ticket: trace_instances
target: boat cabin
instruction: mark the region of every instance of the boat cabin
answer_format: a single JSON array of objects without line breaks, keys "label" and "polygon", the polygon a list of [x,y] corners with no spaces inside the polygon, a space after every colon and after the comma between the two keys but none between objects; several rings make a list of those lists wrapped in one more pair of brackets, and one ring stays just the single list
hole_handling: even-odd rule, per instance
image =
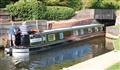
[{"label": "boat cabin", "polygon": [[101,24],[89,24],[91,25],[77,26],[69,27],[65,28],[53,29],[49,30],[45,30],[45,31],[34,34],[31,34],[30,37],[30,47],[34,47],[32,46],[37,47],[41,47],[54,44],[59,43],[66,41],[72,40],[73,41],[76,39],[72,37],[80,38],[94,35],[95,34],[104,32],[103,27],[105,26]]}]

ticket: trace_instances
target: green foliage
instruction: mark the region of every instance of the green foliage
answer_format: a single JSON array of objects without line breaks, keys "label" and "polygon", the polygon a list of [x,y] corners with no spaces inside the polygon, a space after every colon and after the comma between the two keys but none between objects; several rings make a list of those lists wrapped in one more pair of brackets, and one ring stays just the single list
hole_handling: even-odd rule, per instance
[{"label": "green foliage", "polygon": [[115,26],[112,27],[116,28],[120,28],[120,23],[116,23]]},{"label": "green foliage", "polygon": [[92,1],[95,1],[93,0],[81,0],[82,4],[82,8],[85,8],[83,9],[91,7]]},{"label": "green foliage", "polygon": [[117,62],[117,63],[106,69],[107,70],[120,70],[120,62]]},{"label": "green foliage", "polygon": [[80,10],[82,8],[82,4],[81,0],[38,0],[43,2],[48,6],[64,6],[72,8],[75,10]]},{"label": "green foliage", "polygon": [[108,0],[110,1],[106,0],[93,0],[92,3],[91,9],[92,8],[98,9],[96,8],[105,9],[119,9],[120,7],[120,1],[114,0]]},{"label": "green foliage", "polygon": [[82,8],[82,4],[81,0],[67,0],[68,2],[67,1],[67,6],[73,8],[75,10],[80,10]]},{"label": "green foliage", "polygon": [[103,0],[93,0],[92,3],[91,9],[92,8],[96,8],[94,9],[98,8],[101,8],[103,6],[101,4]]},{"label": "green foliage", "polygon": [[40,1],[37,2],[33,4],[35,5],[32,5],[32,15],[34,19],[42,19],[45,15],[46,7],[43,3],[42,5],[42,2],[38,2]]},{"label": "green foliage", "polygon": [[[22,19],[23,20],[39,19],[43,19],[54,20],[58,20],[70,18],[72,16],[73,16],[75,11],[71,8],[67,7],[55,6],[50,6],[46,7],[42,2],[35,0],[21,0],[15,3],[16,4],[11,4],[7,6],[7,9],[12,16],[15,16]],[[45,2],[47,0],[43,1]],[[55,1],[54,3],[56,3]]]},{"label": "green foliage", "polygon": [[120,35],[118,39],[114,41],[114,49],[116,50],[120,50]]},{"label": "green foliage", "polygon": [[43,0],[44,3],[49,6],[55,6],[59,4],[60,0]]},{"label": "green foliage", "polygon": [[9,11],[12,16],[15,16],[22,19],[23,20],[37,19],[40,19],[44,17],[44,13],[46,9],[46,7],[40,2],[36,0],[21,0],[19,1],[14,4],[9,5],[6,7],[8,11]]},{"label": "green foliage", "polygon": [[71,8],[67,7],[55,6],[47,6],[47,11],[46,12],[45,19],[52,20],[60,20],[69,18],[73,16],[75,11]]},{"label": "green foliage", "polygon": [[6,5],[10,3],[10,0],[0,0],[0,8],[4,8]]}]

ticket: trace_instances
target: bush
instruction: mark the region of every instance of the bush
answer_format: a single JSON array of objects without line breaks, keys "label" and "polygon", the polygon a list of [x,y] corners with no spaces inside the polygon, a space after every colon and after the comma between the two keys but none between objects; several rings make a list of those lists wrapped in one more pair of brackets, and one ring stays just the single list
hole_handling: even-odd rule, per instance
[{"label": "bush", "polygon": [[44,17],[44,13],[46,9],[46,7],[40,2],[36,0],[24,1],[26,0],[21,0],[19,1],[14,4],[9,5],[6,7],[10,14],[10,15],[15,16],[22,19],[23,20],[37,19],[40,19]]},{"label": "bush", "polygon": [[80,10],[82,8],[82,4],[81,0],[67,0],[67,6],[73,8],[75,10]]},{"label": "bush", "polygon": [[59,4],[60,0],[44,0],[43,2],[47,5],[51,6],[55,6]]},{"label": "bush", "polygon": [[55,6],[47,6],[47,11],[46,12],[45,19],[52,20],[60,20],[69,18],[73,16],[75,11],[71,8],[67,7]]},{"label": "bush", "polygon": [[38,0],[43,2],[48,6],[64,6],[72,8],[75,10],[80,10],[82,8],[82,4],[81,0]]}]

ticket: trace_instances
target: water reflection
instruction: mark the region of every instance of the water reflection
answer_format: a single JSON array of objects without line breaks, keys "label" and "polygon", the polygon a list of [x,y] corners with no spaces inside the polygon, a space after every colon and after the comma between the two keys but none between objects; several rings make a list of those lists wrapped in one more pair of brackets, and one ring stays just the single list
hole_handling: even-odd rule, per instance
[{"label": "water reflection", "polygon": [[87,53],[91,51],[90,44],[86,43],[85,44],[81,44],[81,46],[77,47],[74,46],[69,48],[70,49],[61,50],[63,51],[58,50],[58,51],[46,54],[45,55],[47,56],[43,57],[39,55],[41,57],[38,57],[37,61],[33,61],[30,65],[32,67],[44,67],[48,66],[52,64],[56,64],[61,63],[66,60],[74,59],[82,56]]},{"label": "water reflection", "polygon": [[16,70],[21,70],[19,69],[26,70],[27,69],[28,70],[29,68],[28,64],[29,66],[29,53],[14,53],[13,56],[12,61],[14,64],[16,68]]},{"label": "water reflection", "polygon": [[14,61],[12,62],[17,62],[20,61],[18,62],[25,61],[29,61],[29,53],[14,53],[13,56],[12,60]]},{"label": "water reflection", "polygon": [[[105,40],[104,38],[100,38],[98,39],[88,40],[87,42],[85,41],[81,42],[80,40],[80,42],[72,43],[62,48],[60,47],[56,49],[51,50],[51,51],[40,53],[38,55],[37,54],[37,58],[35,58],[36,56],[34,56],[35,57],[30,59],[34,60],[30,63],[30,70],[35,70],[33,69],[39,68],[39,70],[54,70],[49,67],[53,65],[54,68],[56,64],[60,64],[61,67],[63,67],[66,65],[61,65],[65,62],[69,60],[68,64],[69,66],[69,63],[75,63],[71,61],[73,60],[77,60],[79,59],[80,61],[76,63],[78,63],[84,61],[91,58],[99,55],[104,53],[108,51],[105,47]],[[46,68],[47,66],[48,68],[48,69]]]}]

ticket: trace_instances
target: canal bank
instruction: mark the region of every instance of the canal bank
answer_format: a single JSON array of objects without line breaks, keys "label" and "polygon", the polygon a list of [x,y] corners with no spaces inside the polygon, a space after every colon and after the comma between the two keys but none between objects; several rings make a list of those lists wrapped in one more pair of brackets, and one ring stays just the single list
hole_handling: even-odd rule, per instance
[{"label": "canal bank", "polygon": [[109,52],[105,54],[99,56],[88,60],[84,62],[76,64],[76,65],[71,66],[67,68],[63,68],[63,70],[104,70],[113,64],[119,62],[120,61],[119,57],[120,59],[120,51],[112,51],[110,52]]}]

